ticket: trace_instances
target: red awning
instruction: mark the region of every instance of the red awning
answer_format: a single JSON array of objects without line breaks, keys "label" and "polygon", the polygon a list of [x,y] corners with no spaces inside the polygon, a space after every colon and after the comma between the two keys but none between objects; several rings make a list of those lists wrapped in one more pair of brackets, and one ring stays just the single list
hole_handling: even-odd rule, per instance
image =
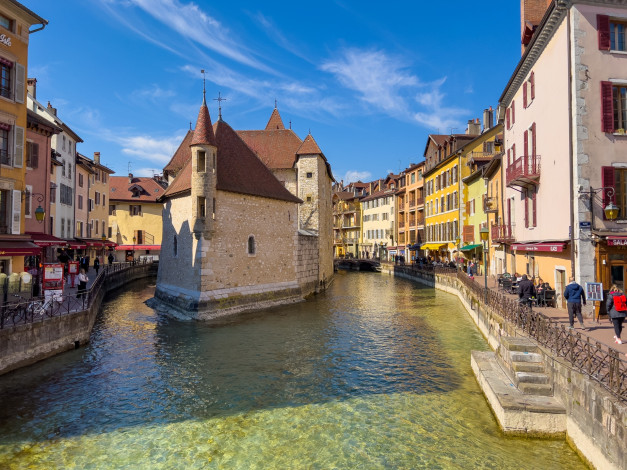
[{"label": "red awning", "polygon": [[100,247],[104,246],[104,241],[96,239],[79,239],[82,243],[89,247]]},{"label": "red awning", "polygon": [[52,235],[43,233],[33,232],[26,232],[26,234],[31,236],[32,242],[40,247],[57,246],[64,246],[67,244],[67,240],[60,239]]},{"label": "red awning", "polygon": [[68,241],[69,248],[74,249],[83,249],[87,247],[87,244],[81,241],[76,240],[74,241]]},{"label": "red awning", "polygon": [[148,250],[159,250],[161,249],[161,245],[143,245],[138,244],[134,245],[119,245],[115,247],[115,250],[119,251]]},{"label": "red awning", "polygon": [[608,236],[607,239],[607,245],[610,246],[627,246],[627,237],[613,236]]},{"label": "red awning", "polygon": [[104,244],[106,247],[113,247],[117,246],[117,243],[112,241],[105,241]]},{"label": "red awning", "polygon": [[36,245],[29,241],[2,241],[0,244],[0,256],[25,256],[40,255],[42,251],[41,247]]},{"label": "red awning", "polygon": [[511,245],[512,249],[515,251],[530,251],[553,252],[563,252],[566,246],[566,242],[542,242],[538,243],[515,243]]}]

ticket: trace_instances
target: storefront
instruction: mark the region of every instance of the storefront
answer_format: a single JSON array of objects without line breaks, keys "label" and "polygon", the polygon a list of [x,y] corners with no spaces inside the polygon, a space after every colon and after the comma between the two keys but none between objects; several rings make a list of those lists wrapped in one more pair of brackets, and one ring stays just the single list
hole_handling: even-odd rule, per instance
[{"label": "storefront", "polygon": [[610,286],[614,284],[624,291],[625,287],[627,264],[627,237],[610,236],[604,241],[600,241],[596,247],[597,271],[597,281],[603,283],[603,290],[609,290]]},{"label": "storefront", "polygon": [[121,245],[115,246],[115,261],[121,262],[122,261],[131,261],[135,260],[142,261],[146,260],[149,261],[158,261],[161,248],[161,245],[142,245],[138,244],[136,245]]}]

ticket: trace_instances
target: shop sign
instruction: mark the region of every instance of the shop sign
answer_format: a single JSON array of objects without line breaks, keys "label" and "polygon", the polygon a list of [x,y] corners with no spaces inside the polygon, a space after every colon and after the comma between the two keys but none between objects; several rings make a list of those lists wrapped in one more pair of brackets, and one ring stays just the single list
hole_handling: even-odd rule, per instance
[{"label": "shop sign", "polygon": [[627,246],[627,237],[623,238],[618,238],[608,239],[607,242],[608,246]]},{"label": "shop sign", "polygon": [[564,248],[564,244],[557,244],[540,243],[536,244],[514,245],[513,248],[516,251],[534,251],[555,252],[562,252]]},{"label": "shop sign", "polygon": [[5,35],[6,34],[1,34],[0,37],[0,43],[4,44],[6,46],[11,47],[11,39],[10,37]]}]

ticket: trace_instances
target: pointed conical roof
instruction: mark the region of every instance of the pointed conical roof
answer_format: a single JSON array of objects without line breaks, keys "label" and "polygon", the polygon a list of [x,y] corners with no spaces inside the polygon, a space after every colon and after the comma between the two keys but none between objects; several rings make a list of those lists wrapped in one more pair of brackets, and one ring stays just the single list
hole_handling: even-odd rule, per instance
[{"label": "pointed conical roof", "polygon": [[285,129],[282,119],[279,113],[277,108],[275,108],[272,113],[270,118],[266,126],[265,130],[277,130],[277,129],[281,130]]},{"label": "pointed conical roof", "polygon": [[203,98],[203,103],[200,108],[196,125],[190,146],[197,145],[211,145],[216,147],[215,138],[209,113],[205,100]]},{"label": "pointed conical roof", "polygon": [[297,155],[312,154],[322,154],[321,150],[310,133],[305,139],[300,147],[296,153]]}]

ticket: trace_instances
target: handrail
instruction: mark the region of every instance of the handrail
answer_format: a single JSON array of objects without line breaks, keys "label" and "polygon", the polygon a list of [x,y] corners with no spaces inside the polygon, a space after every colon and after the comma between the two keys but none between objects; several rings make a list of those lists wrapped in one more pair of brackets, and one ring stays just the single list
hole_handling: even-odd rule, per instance
[{"label": "handrail", "polygon": [[[496,291],[488,289],[486,295],[485,288],[464,273],[454,268],[438,267],[425,269],[415,265],[396,266],[396,270],[411,271],[435,281],[435,276],[439,275],[441,281],[449,283],[454,288],[457,280],[476,295],[478,302],[491,312],[498,315],[557,356],[566,359],[573,368],[595,380],[614,396],[623,401],[627,401],[627,362],[616,349],[573,330],[568,329],[557,321]],[[485,295],[487,298],[487,306],[483,301]]]},{"label": "handrail", "polygon": [[[38,298],[13,302],[7,302],[0,306],[0,330],[19,325],[38,322],[48,318],[56,317],[89,309],[101,291],[104,287],[106,276],[153,263],[146,260],[141,262],[127,262],[105,265],[89,289],[80,294],[64,294],[57,300],[47,302],[42,298]],[[15,299],[21,299],[20,295],[14,294]]]}]

